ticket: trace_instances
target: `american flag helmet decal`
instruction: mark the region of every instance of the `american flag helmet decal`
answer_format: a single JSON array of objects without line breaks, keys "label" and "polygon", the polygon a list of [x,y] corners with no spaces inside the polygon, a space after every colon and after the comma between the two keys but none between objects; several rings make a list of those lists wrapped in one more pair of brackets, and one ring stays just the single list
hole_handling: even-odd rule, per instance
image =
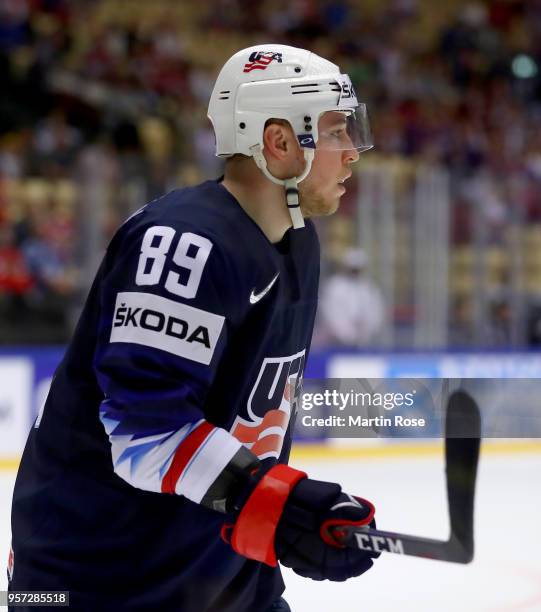
[{"label": "american flag helmet decal", "polygon": [[265,70],[269,64],[275,61],[282,64],[282,53],[270,51],[255,51],[250,54],[248,62],[244,66],[243,72],[246,73],[256,70]]}]

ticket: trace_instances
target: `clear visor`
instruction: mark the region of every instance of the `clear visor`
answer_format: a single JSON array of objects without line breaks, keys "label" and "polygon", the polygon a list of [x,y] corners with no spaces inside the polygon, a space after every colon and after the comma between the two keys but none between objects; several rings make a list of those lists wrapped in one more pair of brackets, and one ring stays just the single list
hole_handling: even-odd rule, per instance
[{"label": "clear visor", "polygon": [[367,113],[366,104],[359,104],[355,110],[337,111],[326,111],[321,114],[318,121],[318,137],[316,149],[335,150],[349,150],[354,149],[360,152],[364,151],[373,147],[373,145]]}]

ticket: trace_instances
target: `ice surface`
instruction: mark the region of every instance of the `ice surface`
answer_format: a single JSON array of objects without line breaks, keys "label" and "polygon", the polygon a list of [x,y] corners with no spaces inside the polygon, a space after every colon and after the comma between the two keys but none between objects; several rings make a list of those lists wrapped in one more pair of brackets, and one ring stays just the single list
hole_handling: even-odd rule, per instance
[{"label": "ice surface", "polygon": [[[482,455],[479,468],[475,520],[476,556],[470,565],[460,565],[393,555],[382,555],[370,572],[358,578],[341,583],[307,581],[288,570],[284,571],[287,588],[286,596],[294,612],[361,611],[374,612],[480,612],[541,611],[541,522],[538,518],[541,506],[541,453],[502,455]],[[417,458],[404,457],[400,459],[365,459],[321,463],[297,462],[296,466],[306,470],[311,476],[341,482],[346,490],[372,500],[377,508],[376,517],[380,528],[438,538],[447,538],[448,529],[442,458],[429,457]]]},{"label": "ice surface", "polygon": [[[285,594],[294,612],[541,612],[541,523],[539,519],[541,504],[541,452],[504,454],[482,454],[479,472],[476,511],[476,557],[472,564],[465,566],[392,555],[383,555],[367,575],[342,583],[316,582],[300,578],[288,570],[284,571],[287,589]],[[447,520],[442,458],[405,456],[401,457],[317,461],[313,460],[294,461],[295,467],[304,469],[313,477],[341,482],[345,490],[368,498],[376,504],[379,528],[439,538],[447,538]],[[4,567],[9,544],[9,509],[15,473],[0,471],[0,591],[6,584]]]}]

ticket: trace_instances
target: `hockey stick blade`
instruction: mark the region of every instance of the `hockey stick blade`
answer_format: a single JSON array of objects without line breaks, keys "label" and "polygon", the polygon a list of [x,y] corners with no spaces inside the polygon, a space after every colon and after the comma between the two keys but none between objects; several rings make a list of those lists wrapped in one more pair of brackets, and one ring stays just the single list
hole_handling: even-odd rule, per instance
[{"label": "hockey stick blade", "polygon": [[471,396],[463,391],[457,391],[450,396],[446,418],[446,474],[450,524],[450,535],[449,544],[455,547],[457,555],[462,555],[465,563],[469,562],[473,559],[474,545],[473,537],[474,497],[480,444],[481,422],[479,408]]},{"label": "hockey stick blade", "polygon": [[474,546],[473,527],[474,495],[480,443],[480,416],[478,407],[472,397],[463,391],[455,391],[449,399],[446,415],[446,428],[445,449],[447,492],[450,523],[450,535],[448,540],[438,540],[366,527],[342,526],[334,528],[331,535],[341,547],[349,547],[374,552],[385,552],[465,564],[473,559]]}]

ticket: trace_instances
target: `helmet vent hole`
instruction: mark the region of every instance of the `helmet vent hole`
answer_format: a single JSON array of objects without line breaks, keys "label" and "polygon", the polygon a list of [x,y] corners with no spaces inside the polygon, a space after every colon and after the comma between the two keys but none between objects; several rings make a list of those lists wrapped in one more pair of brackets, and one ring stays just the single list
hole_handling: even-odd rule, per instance
[{"label": "helmet vent hole", "polygon": [[245,129],[246,125],[244,122],[240,122],[242,123],[239,123],[239,128],[241,129]]},{"label": "helmet vent hole", "polygon": [[305,130],[307,131],[311,131],[312,129],[312,125],[308,124],[305,125]]},{"label": "helmet vent hole", "polygon": [[298,66],[297,65],[294,69],[294,70],[296,73],[300,73],[301,72],[301,68]]}]

